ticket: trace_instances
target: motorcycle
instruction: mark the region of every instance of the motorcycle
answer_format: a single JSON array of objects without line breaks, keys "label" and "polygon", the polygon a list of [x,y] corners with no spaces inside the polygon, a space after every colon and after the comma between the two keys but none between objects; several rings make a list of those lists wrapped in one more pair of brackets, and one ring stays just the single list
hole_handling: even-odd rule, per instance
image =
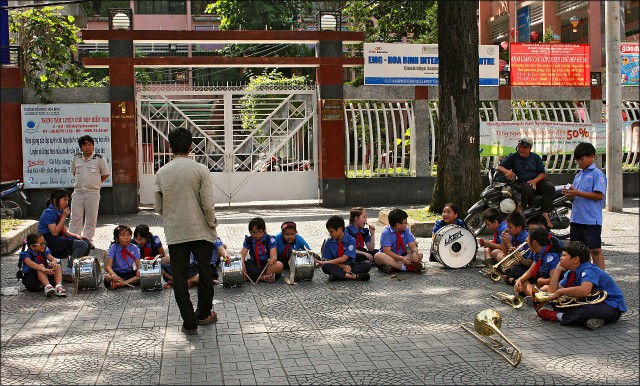
[{"label": "motorcycle", "polygon": [[21,219],[25,217],[27,213],[27,205],[31,205],[23,191],[22,191],[24,184],[17,180],[10,181],[4,181],[0,183],[0,217],[4,219]]},{"label": "motorcycle", "polygon": [[[520,200],[520,187],[513,181],[508,180],[499,172],[492,168],[489,173],[489,185],[481,192],[481,199],[472,206],[469,210],[465,220],[469,230],[477,236],[483,231],[485,227],[482,217],[482,213],[488,208],[495,208],[499,210],[503,213],[510,213],[516,208],[517,204]],[[572,209],[572,204],[570,200],[562,194],[563,185],[555,186],[553,205],[553,209],[549,214],[549,218],[553,225],[551,232],[560,239],[565,239],[569,237],[570,214]],[[524,209],[523,213],[526,218],[536,215],[542,214],[542,195],[538,194],[534,194],[529,203],[528,207]]]},{"label": "motorcycle", "polygon": [[276,156],[272,156],[268,159],[265,154],[260,154],[260,161],[262,164],[260,171],[262,172],[275,171],[306,171],[310,169],[310,162],[307,160],[294,161],[285,163],[282,163],[282,160],[277,158]]}]

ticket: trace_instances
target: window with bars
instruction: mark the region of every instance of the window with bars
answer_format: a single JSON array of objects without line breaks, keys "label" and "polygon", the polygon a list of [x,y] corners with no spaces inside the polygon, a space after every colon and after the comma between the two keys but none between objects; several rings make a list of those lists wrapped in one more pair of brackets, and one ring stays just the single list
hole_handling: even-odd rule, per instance
[{"label": "window with bars", "polygon": [[140,0],[136,2],[137,6],[137,14],[186,14],[186,0]]}]

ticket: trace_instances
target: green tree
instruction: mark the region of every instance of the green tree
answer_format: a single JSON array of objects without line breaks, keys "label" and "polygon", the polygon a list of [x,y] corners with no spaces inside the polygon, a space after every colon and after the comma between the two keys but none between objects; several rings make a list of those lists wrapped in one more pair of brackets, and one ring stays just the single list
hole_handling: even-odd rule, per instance
[{"label": "green tree", "polygon": [[298,0],[285,0],[275,1],[253,0],[219,0],[212,3],[207,6],[206,13],[212,13],[220,16],[220,30],[262,30],[266,29],[275,30],[288,30],[299,27],[298,18],[300,13],[302,2]]}]

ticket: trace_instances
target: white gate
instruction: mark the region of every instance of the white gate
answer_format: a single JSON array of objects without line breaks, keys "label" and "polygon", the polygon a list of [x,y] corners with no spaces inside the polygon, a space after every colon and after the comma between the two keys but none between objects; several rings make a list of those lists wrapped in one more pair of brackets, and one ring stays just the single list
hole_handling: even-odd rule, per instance
[{"label": "white gate", "polygon": [[318,190],[317,151],[316,131],[317,125],[317,98],[315,86],[278,86],[251,92],[240,86],[208,86],[164,85],[159,89],[147,90],[139,89],[137,93],[137,123],[138,161],[140,185],[140,204],[149,204],[153,202],[153,186],[155,174],[160,167],[172,159],[167,135],[172,129],[182,127],[188,129],[193,135],[192,159],[207,166],[211,172],[216,202],[233,202],[287,200],[317,200],[319,196]]}]

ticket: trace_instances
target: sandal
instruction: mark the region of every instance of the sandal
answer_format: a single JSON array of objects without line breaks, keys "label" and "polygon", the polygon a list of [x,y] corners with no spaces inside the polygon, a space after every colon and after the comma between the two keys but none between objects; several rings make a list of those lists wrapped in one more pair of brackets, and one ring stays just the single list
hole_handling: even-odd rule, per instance
[{"label": "sandal", "polygon": [[44,289],[45,296],[50,297],[54,294],[55,290],[53,286],[49,284]]},{"label": "sandal", "polygon": [[275,281],[275,273],[270,273],[272,274],[268,274],[264,275],[261,277],[262,281],[272,283]]},{"label": "sandal", "polygon": [[165,282],[164,288],[166,289],[170,289],[172,286],[172,280],[169,280]]},{"label": "sandal", "polygon": [[55,291],[56,296],[61,297],[66,297],[67,295],[67,290],[62,286],[56,286]]}]

